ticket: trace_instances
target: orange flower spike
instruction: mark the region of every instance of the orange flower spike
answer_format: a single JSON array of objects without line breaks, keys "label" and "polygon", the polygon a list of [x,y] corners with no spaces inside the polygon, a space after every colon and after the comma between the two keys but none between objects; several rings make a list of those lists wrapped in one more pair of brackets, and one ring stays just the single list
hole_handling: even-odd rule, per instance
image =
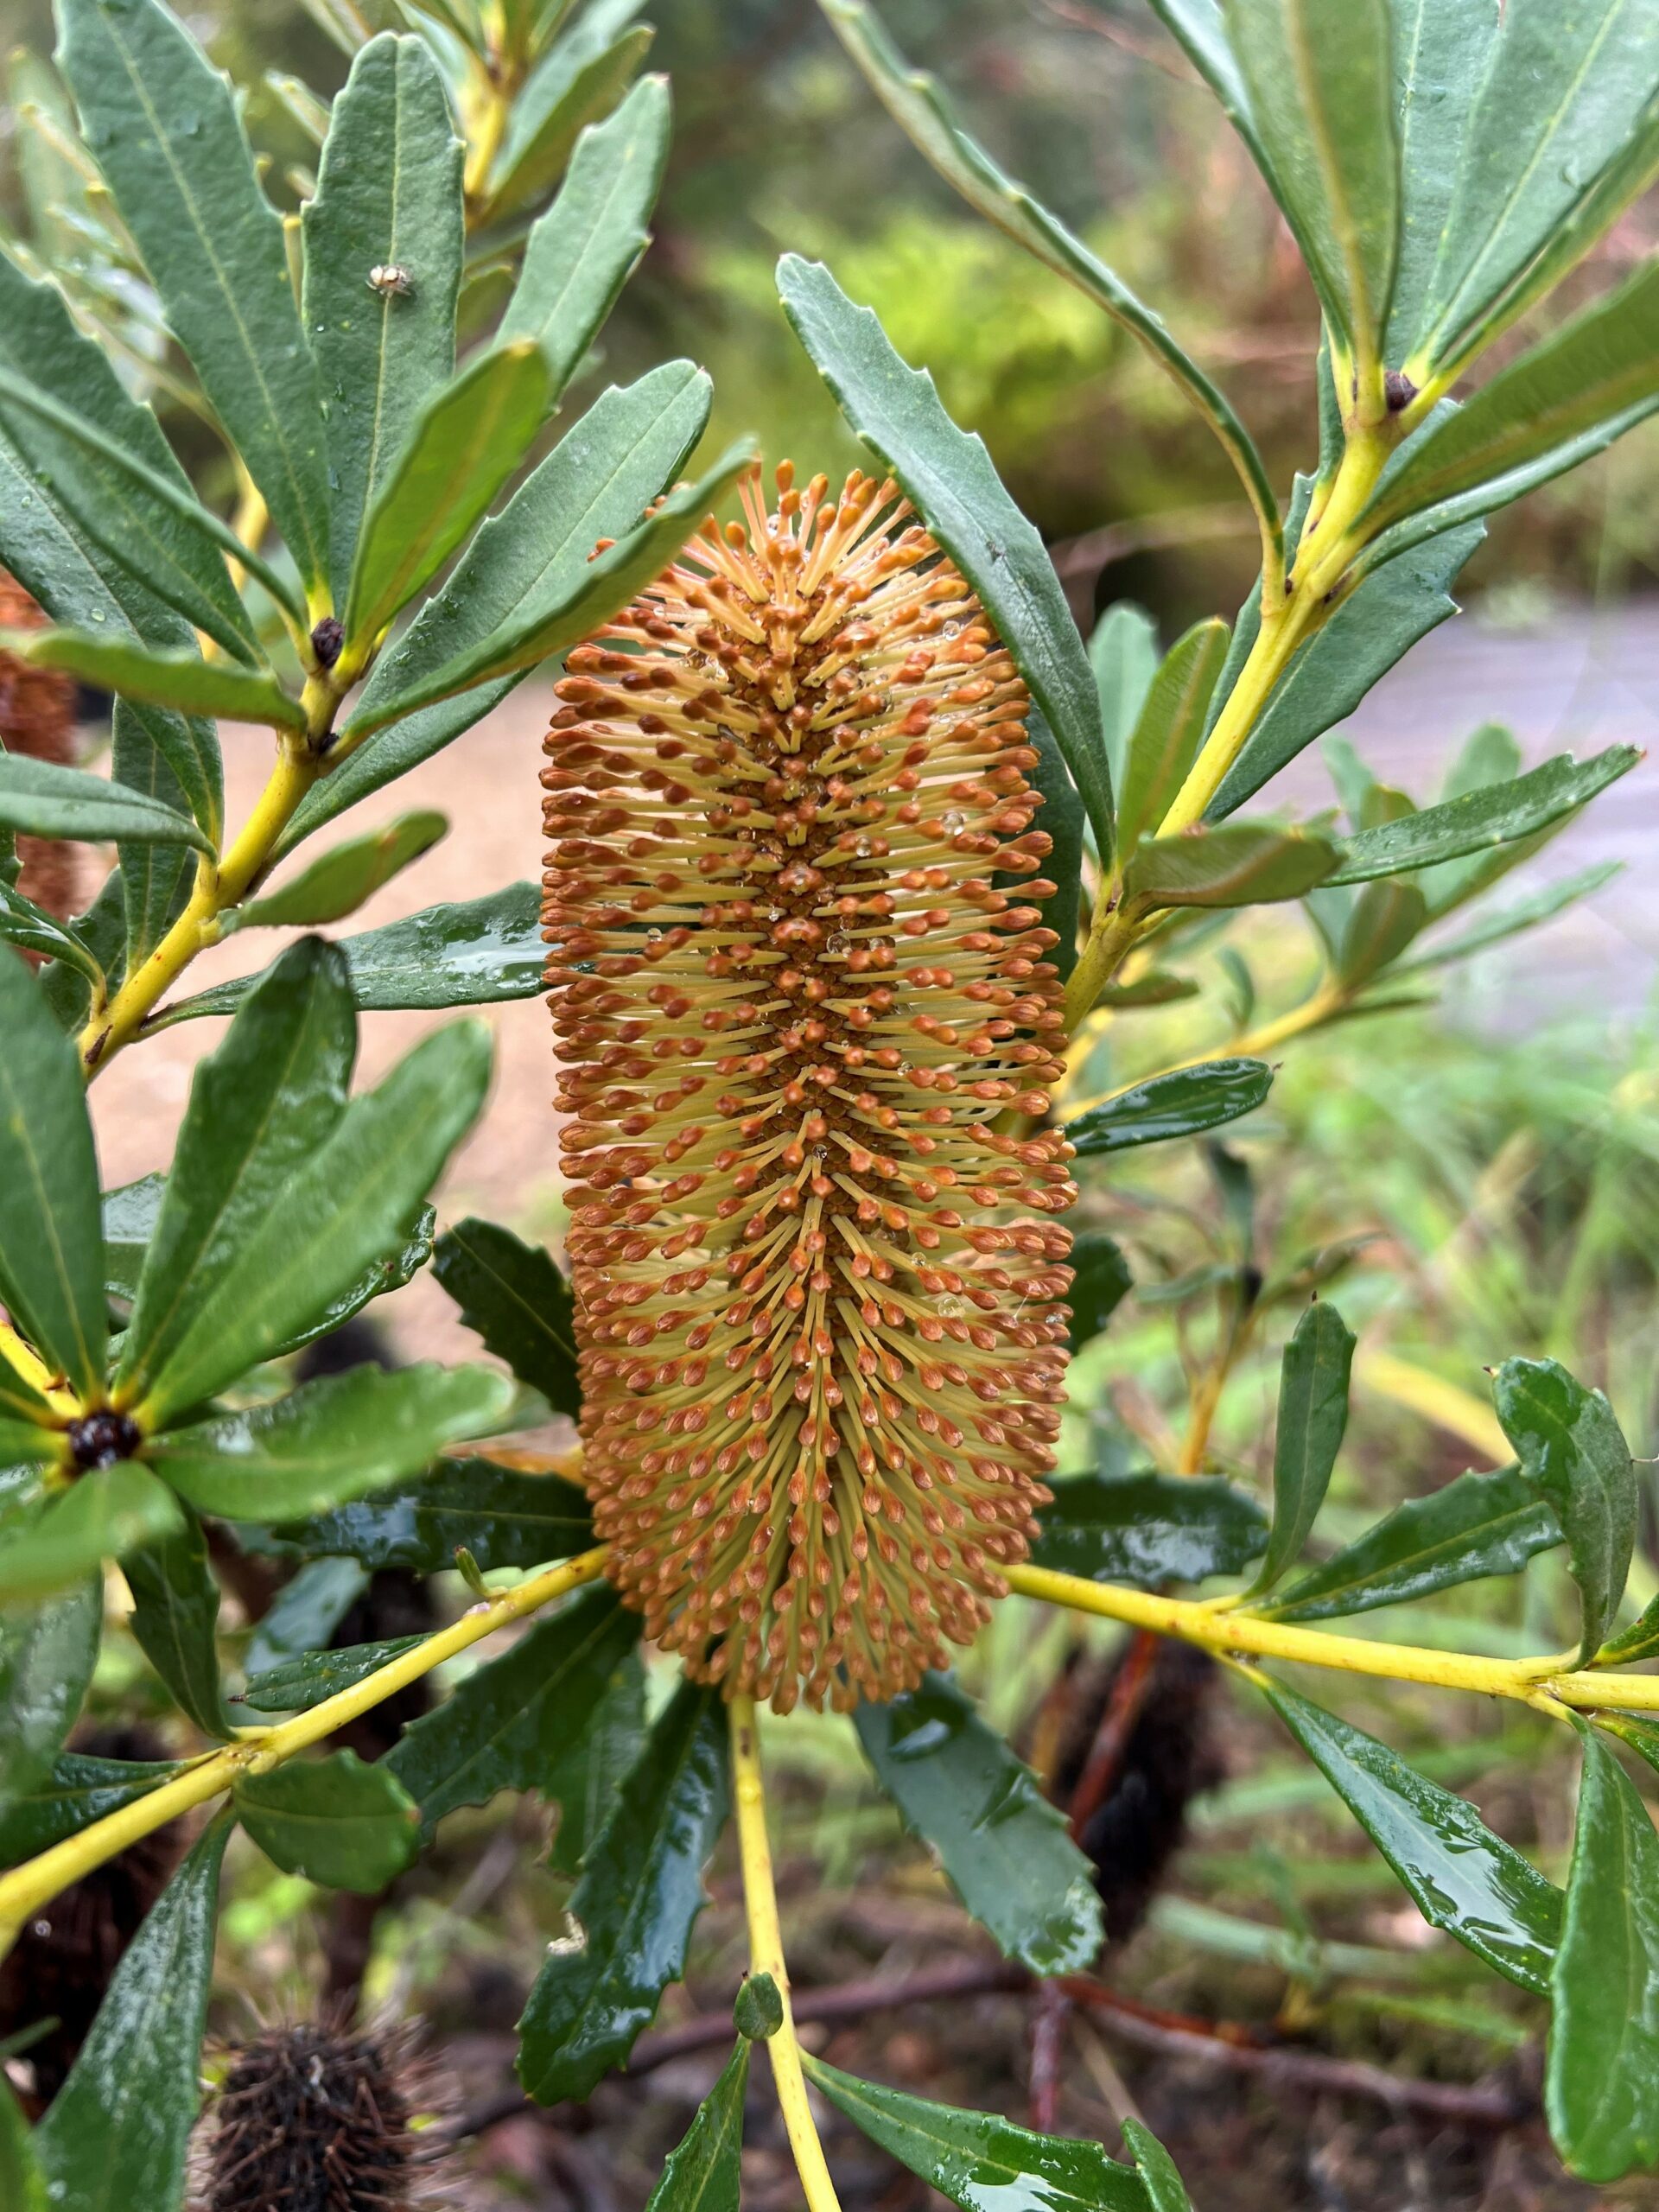
[{"label": "orange flower spike", "polygon": [[969,587],[892,485],[855,473],[834,501],[822,476],[798,491],[784,464],[776,513],[765,512],[757,467],[741,491],[747,526],[704,524],[681,558],[621,616],[569,656],[547,747],[545,931],[558,1052],[584,1415],[585,1474],[614,1581],[694,1676],[789,1707],[893,1696],[974,1637],[1027,1546],[1053,1460],[1065,1357],[1071,1149],[1052,1129],[1020,1140],[995,1129],[999,1115],[1042,1116],[1061,1073],[1061,989],[1033,898],[1050,840],[1033,823],[1027,690]]}]

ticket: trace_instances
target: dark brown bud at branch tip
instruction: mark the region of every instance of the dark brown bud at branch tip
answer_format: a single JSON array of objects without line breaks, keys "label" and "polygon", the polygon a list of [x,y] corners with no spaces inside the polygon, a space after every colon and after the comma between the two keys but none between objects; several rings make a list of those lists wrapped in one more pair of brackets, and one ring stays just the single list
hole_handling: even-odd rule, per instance
[{"label": "dark brown bud at branch tip", "polygon": [[342,625],[337,618],[329,615],[319,620],[311,632],[311,642],[319,666],[325,671],[333,667],[338,659],[342,647],[344,635]]}]

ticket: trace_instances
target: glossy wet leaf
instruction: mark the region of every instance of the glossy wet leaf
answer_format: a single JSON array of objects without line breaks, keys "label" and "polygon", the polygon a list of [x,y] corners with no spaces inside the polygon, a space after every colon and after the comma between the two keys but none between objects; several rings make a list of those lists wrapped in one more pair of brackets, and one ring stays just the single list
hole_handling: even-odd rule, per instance
[{"label": "glossy wet leaf", "polygon": [[518,97],[492,181],[492,213],[500,214],[533,206],[562,173],[582,129],[610,111],[638,73],[655,35],[650,26],[636,26],[615,38],[606,37],[605,10],[601,8],[548,51],[531,73]]},{"label": "glossy wet leaf", "polygon": [[862,0],[823,0],[824,11],[883,104],[941,176],[976,210],[1091,300],[1128,332],[1199,413],[1226,452],[1271,536],[1278,530],[1276,502],[1261,456],[1229,401],[1150,308],[1097,256],[1020,183],[1007,175],[965,130],[935,78],[912,67],[893,43],[875,10]]},{"label": "glossy wet leaf", "polygon": [[50,1766],[79,1712],[92,1675],[102,1623],[102,1583],[90,1575],[79,1586],[37,1606],[0,1608],[0,1815],[5,1815],[35,1789]]},{"label": "glossy wet leaf", "polygon": [[1097,1105],[1065,1126],[1065,1135],[1081,1157],[1107,1154],[1147,1143],[1189,1136],[1236,1120],[1262,1104],[1272,1085],[1273,1071],[1267,1064],[1252,1059],[1231,1058],[1208,1062],[1150,1078]]},{"label": "glossy wet leaf", "polygon": [[1429,1923],[1452,1935],[1501,1974],[1536,1993],[1548,1994],[1562,1920],[1562,1895],[1521,1855],[1489,1829],[1471,1804],[1417,1772],[1389,1747],[1279,1683],[1262,1679],[1263,1691],[1303,1750],[1314,1761],[1388,1861]]},{"label": "glossy wet leaf", "polygon": [[1567,753],[1512,779],[1484,784],[1445,803],[1351,836],[1341,842],[1339,863],[1329,883],[1354,883],[1440,864],[1535,834],[1589,800],[1636,766],[1643,756],[1635,746],[1614,746],[1581,764]]},{"label": "glossy wet leaf", "polygon": [[1056,1479],[1052,1503],[1038,1510],[1041,1530],[1031,1550],[1033,1565],[1090,1580],[1154,1590],[1172,1582],[1197,1583],[1211,1575],[1241,1573],[1264,1552],[1268,1531],[1268,1517],[1253,1499],[1218,1478],[1170,1478],[1149,1472],[1126,1476],[1084,1475]]},{"label": "glossy wet leaf", "polygon": [[308,1555],[339,1554],[370,1568],[397,1567],[427,1574],[453,1565],[455,1548],[465,1546],[484,1569],[542,1565],[578,1554],[594,1542],[588,1503],[579,1485],[552,1475],[526,1474],[482,1458],[445,1457],[414,1484],[395,1486],[283,1530],[284,1541]]},{"label": "glossy wet leaf", "polygon": [[59,54],[92,149],[141,251],[168,323],[188,355],[208,399],[239,450],[307,583],[322,584],[327,577],[327,491],[319,384],[289,276],[281,219],[262,191],[229,85],[160,0],[62,0]]},{"label": "glossy wet leaf", "polygon": [[490,1035],[480,1024],[461,1023],[441,1029],[416,1046],[372,1092],[358,1096],[283,1186],[281,1203],[245,1229],[223,1272],[212,1305],[192,1314],[152,1377],[145,1404],[157,1426],[198,1404],[296,1336],[397,1247],[453,1147],[475,1119],[487,1087],[492,1056]]},{"label": "glossy wet leaf", "polygon": [[[0,1299],[16,1329],[47,1360],[87,1388],[104,1370],[101,1283],[94,1302],[92,1277],[103,1272],[96,1191],[97,1168],[75,1048],[60,1029],[28,964],[9,950],[0,949],[0,1033],[7,1042],[0,1060]],[[52,1418],[40,1392],[0,1355],[0,1421],[45,1425]]]},{"label": "glossy wet leaf", "polygon": [[107,639],[82,632],[50,629],[31,634],[19,656],[35,667],[60,671],[91,686],[132,700],[175,709],[178,714],[258,724],[303,733],[307,717],[297,699],[285,692],[275,678],[220,658],[208,662],[194,652],[153,650],[119,639]]},{"label": "glossy wet leaf", "polygon": [[155,1468],[199,1510],[230,1519],[275,1522],[308,1517],[385,1484],[408,1478],[429,1464],[447,1443],[499,1430],[509,1415],[515,1397],[510,1382],[492,1370],[423,1363],[389,1371],[365,1366],[306,1383],[286,1397],[156,1435],[149,1450]]},{"label": "glossy wet leaf", "polygon": [[1401,192],[1394,96],[1392,26],[1388,0],[1346,0],[1334,10],[1310,0],[1227,0],[1225,27],[1248,91],[1250,116],[1272,164],[1268,180],[1293,230],[1325,311],[1362,367],[1380,365],[1397,253]]},{"label": "glossy wet leaf", "polygon": [[517,1377],[540,1391],[555,1410],[575,1416],[581,1411],[571,1287],[545,1249],[528,1244],[499,1225],[469,1217],[445,1233],[435,1249],[434,1273],[459,1307],[462,1323],[480,1336],[486,1349],[505,1361]]},{"label": "glossy wet leaf", "polygon": [[184,1519],[175,1497],[149,1468],[130,1460],[86,1472],[54,1499],[31,1524],[0,1545],[0,1605],[51,1597],[79,1583],[105,1560],[119,1559],[135,1548],[172,1537],[181,1529]]},{"label": "glossy wet leaf", "polygon": [[1449,588],[1485,532],[1478,520],[1430,539],[1370,574],[1294,658],[1207,810],[1207,818],[1217,822],[1233,813],[1318,737],[1349,715],[1385,673],[1420,639],[1458,611]]},{"label": "glossy wet leaf", "polygon": [[[607,389],[518,490],[500,513],[483,524],[451,575],[379,661],[362,696],[361,707],[371,711],[499,632],[515,615],[555,606],[586,580],[588,559],[600,537],[620,537],[639,520],[648,503],[677,476],[707,423],[710,381],[689,361],[667,363],[624,390]],[[313,788],[278,842],[279,855],[358,800],[437,752],[500,701],[525,672],[518,671],[398,720],[361,744]]]},{"label": "glossy wet leaf", "polygon": [[550,400],[556,403],[580,365],[650,238],[649,219],[661,183],[671,124],[667,80],[653,76],[636,85],[609,119],[582,132],[555,204],[531,231],[518,280],[498,333],[497,342],[534,341],[540,348],[549,372]]},{"label": "glossy wet leaf", "polygon": [[870,2139],[965,2212],[1151,2212],[1152,2201],[1141,2175],[1109,2159],[1098,2143],[1037,2134],[995,2115],[949,2107],[852,2076],[805,2053],[803,2060],[810,2082]]},{"label": "glossy wet leaf", "polygon": [[1582,9],[1556,5],[1555,0],[1511,0],[1467,126],[1462,162],[1450,203],[1415,350],[1445,359],[1518,277],[1577,204],[1592,196],[1599,180],[1635,140],[1652,141],[1653,52],[1659,21],[1653,0],[1605,0],[1605,5]]},{"label": "glossy wet leaf", "polygon": [[1432,1495],[1400,1504],[1360,1537],[1298,1580],[1284,1596],[1263,1610],[1272,1618],[1299,1622],[1330,1618],[1421,1598],[1475,1579],[1520,1573],[1530,1558],[1563,1541],[1554,1511],[1514,1467],[1491,1473],[1465,1472]]},{"label": "glossy wet leaf", "polygon": [[1522,1475],[1552,1509],[1567,1540],[1569,1568],[1583,1603],[1580,1665],[1592,1658],[1613,1626],[1634,1548],[1638,1499],[1637,1478],[1628,1445],[1608,1401],[1600,1391],[1587,1389],[1555,1361],[1512,1358],[1503,1364],[1494,1383],[1497,1414],[1518,1458]]},{"label": "glossy wet leaf", "polygon": [[84,770],[10,753],[0,756],[0,827],[46,838],[88,842],[157,842],[211,850],[208,838],[190,817],[130,788]]},{"label": "glossy wet leaf", "polygon": [[1064,1814],[1044,1796],[1036,1778],[997,1732],[986,1724],[952,1675],[930,1672],[918,1687],[886,1703],[861,1702],[854,1716],[860,1739],[881,1787],[899,1808],[908,1827],[931,1847],[967,1910],[991,1933],[1002,1952],[1042,1976],[1086,1971],[1105,1937],[1090,1864],[1068,1834]]},{"label": "glossy wet leaf", "polygon": [[1192,2205],[1173,2159],[1160,2142],[1133,2113],[1124,2113],[1122,2123],[1124,2143],[1135,2158],[1137,2170],[1145,2183],[1152,2212],[1193,2212]]},{"label": "glossy wet leaf", "polygon": [[582,1739],[568,1754],[559,1756],[538,1783],[539,1795],[558,1807],[558,1822],[547,1861],[555,1872],[573,1876],[579,1872],[606,1825],[625,1780],[644,1754],[647,1738],[645,1666],[636,1646],[618,1664]]},{"label": "glossy wet leaf", "polygon": [[[434,906],[334,944],[344,961],[353,1001],[359,1010],[435,1009],[493,1003],[540,995],[547,951],[540,936],[540,887],[526,880],[459,904]],[[236,978],[175,1006],[172,1018],[182,1020],[233,1013],[260,978]]]},{"label": "glossy wet leaf", "polygon": [[1116,1242],[1103,1232],[1084,1230],[1075,1236],[1069,1261],[1074,1274],[1066,1298],[1070,1311],[1069,1341],[1073,1353],[1103,1330],[1133,1281],[1127,1262]]},{"label": "glossy wet leaf", "polygon": [[1336,861],[1336,849],[1329,841],[1307,832],[1251,823],[1234,823],[1146,841],[1137,848],[1123,875],[1125,897],[1148,910],[1183,906],[1227,908],[1299,898],[1328,876]]},{"label": "glossy wet leaf", "polygon": [[[302,209],[304,252],[303,315],[327,405],[327,450],[331,482],[334,589],[336,604],[343,606],[362,518],[402,454],[423,404],[454,372],[456,302],[464,245],[461,143],[456,135],[441,76],[423,39],[381,35],[357,53],[345,88],[336,96],[318,170],[316,192]],[[377,290],[367,281],[376,266],[403,269],[410,280],[403,289]]]},{"label": "glossy wet leaf", "polygon": [[1338,986],[1348,993],[1357,992],[1383,972],[1408,949],[1426,925],[1429,915],[1422,891],[1408,881],[1392,879],[1365,883],[1349,912],[1338,942],[1334,973]]},{"label": "glossy wet leaf", "polygon": [[256,1713],[285,1713],[307,1711],[362,1681],[427,1639],[412,1635],[331,1649],[308,1652],[250,1675],[241,1702]]},{"label": "glossy wet leaf", "polygon": [[34,1784],[21,1792],[0,1815],[0,1866],[16,1866],[141,1796],[177,1771],[174,1763],[118,1760],[63,1751]]},{"label": "glossy wet leaf", "polygon": [[367,1765],[348,1749],[316,1760],[294,1760],[237,1781],[232,1795],[239,1823],[280,1869],[329,1887],[373,1896],[411,1863],[418,1850],[421,1820],[413,1800],[385,1764]]},{"label": "glossy wet leaf", "polygon": [[426,1831],[459,1807],[486,1804],[500,1789],[531,1790],[584,1740],[616,1670],[637,1643],[641,1630],[639,1617],[625,1610],[607,1586],[584,1592],[551,1617],[539,1622],[501,1657],[486,1662],[464,1679],[442,1706],[409,1726],[385,1762],[420,1806]]},{"label": "glossy wet leaf", "polygon": [[550,408],[548,370],[537,346],[523,341],[476,356],[421,408],[403,451],[391,465],[365,511],[345,615],[347,650],[367,650],[395,614],[417,594],[465,540],[525,455]]},{"label": "glossy wet leaf", "polygon": [[340,952],[318,938],[291,945],[248,992],[244,1006],[213,1052],[199,1063],[155,1221],[146,1236],[131,1316],[118,1364],[118,1379],[141,1392],[163,1371],[192,1327],[211,1325],[222,1289],[249,1235],[280,1205],[289,1184],[338,1125],[346,1109],[357,1046],[356,1021]]},{"label": "glossy wet leaf", "polygon": [[127,1625],[177,1705],[205,1735],[226,1739],[232,1732],[222,1694],[216,1646],[220,1594],[200,1524],[190,1515],[176,1535],[126,1554],[122,1567],[135,1604]]},{"label": "glossy wet leaf", "polygon": [[1274,1446],[1273,1526],[1255,1589],[1268,1590],[1300,1555],[1323,1502],[1347,1422],[1350,1373],[1356,1341],[1333,1306],[1317,1300],[1306,1307],[1282,1356]]},{"label": "glossy wet leaf", "polygon": [[52,2201],[83,2212],[136,2212],[136,2207],[172,2208],[181,2201],[190,2133],[200,2106],[200,2053],[210,1990],[220,1870],[230,1824],[221,1817],[206,1831],[167,1887],[117,1967],[90,2035],[35,2139]]},{"label": "glossy wet leaf", "polygon": [[778,283],[786,316],[855,434],[890,470],[975,590],[1049,723],[1084,802],[1102,859],[1113,854],[1113,798],[1094,675],[1048,555],[1037,531],[1010,499],[980,438],[962,432],[944,410],[928,372],[912,370],[896,354],[871,309],[854,306],[823,266],[787,253],[779,264]]},{"label": "glossy wet leaf", "polygon": [[624,1783],[569,1903],[569,1935],[550,1946],[519,2023],[518,2076],[528,2094],[543,2104],[587,2096],[603,2075],[624,2062],[639,2033],[654,2017],[664,1987],[682,1976],[691,1927],[705,1900],[703,1870],[727,1821],[729,1798],[727,1712],[719,1691],[684,1682],[653,1726],[642,1756]]},{"label": "glossy wet leaf", "polygon": [[1146,610],[1129,601],[1118,601],[1102,614],[1090,641],[1089,656],[1099,696],[1103,734],[1114,791],[1122,786],[1128,741],[1160,664],[1156,625]]},{"label": "glossy wet leaf", "polygon": [[346,841],[322,855],[288,883],[236,910],[236,925],[314,927],[345,918],[442,838],[449,828],[448,817],[434,810],[416,810],[401,816],[380,828]]},{"label": "glossy wet leaf", "polygon": [[1643,1800],[1595,1728],[1575,1717],[1584,1761],[1565,1911],[1552,1984],[1554,2007],[1547,2056],[1545,2101],[1552,2135],[1564,2162],[1582,2180],[1609,2183],[1659,2159],[1659,1840]]},{"label": "glossy wet leaf", "polygon": [[741,2148],[745,2098],[752,2044],[741,2036],[710,2093],[698,2107],[686,2135],[668,2156],[645,2212],[739,2212]]},{"label": "glossy wet leaf", "polygon": [[[327,1644],[354,1603],[366,1591],[371,1577],[357,1562],[340,1556],[311,1556],[278,1588],[267,1611],[255,1625],[243,1656],[244,1670],[250,1676],[301,1656],[329,1656],[319,1648]],[[239,1539],[247,1525],[240,1524]]]},{"label": "glossy wet leaf", "polygon": [[1145,835],[1154,835],[1183,784],[1201,743],[1209,703],[1228,650],[1230,632],[1225,622],[1212,619],[1195,625],[1175,645],[1158,671],[1141,708],[1128,741],[1118,812],[1119,855],[1131,854]]},{"label": "glossy wet leaf", "polygon": [[[242,661],[258,658],[253,626],[240,603],[205,513],[150,410],[128,395],[99,346],[77,325],[58,286],[29,279],[8,256],[0,254],[0,426],[36,485],[29,501],[49,501],[88,549],[118,613],[95,604],[50,610],[59,621],[164,646],[191,647],[194,624]],[[204,758],[200,796],[218,800],[217,753]],[[0,527],[8,539],[16,523]]]}]

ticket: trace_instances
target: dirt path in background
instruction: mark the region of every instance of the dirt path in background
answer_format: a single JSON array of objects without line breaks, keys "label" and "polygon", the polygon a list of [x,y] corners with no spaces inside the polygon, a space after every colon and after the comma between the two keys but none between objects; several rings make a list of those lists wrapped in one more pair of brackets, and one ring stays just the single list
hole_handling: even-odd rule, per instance
[{"label": "dirt path in background", "polygon": [[[1465,617],[1437,631],[1372,695],[1348,729],[1376,772],[1428,798],[1448,753],[1479,720],[1504,719],[1516,728],[1529,762],[1567,748],[1583,755],[1614,741],[1659,744],[1659,604],[1644,603],[1605,617],[1577,613],[1528,634],[1497,633]],[[540,741],[550,705],[546,685],[529,683],[446,752],[363,804],[333,832],[366,828],[416,806],[436,806],[451,817],[448,838],[367,904],[350,926],[361,929],[540,873]],[[1649,990],[1659,929],[1651,855],[1659,840],[1659,763],[1650,758],[1513,880],[1516,891],[1613,856],[1633,863],[1618,882],[1550,928],[1547,970],[1536,967],[1541,938],[1528,939],[1529,1007],[1635,1008]],[[547,1014],[538,1000],[484,1009],[499,1039],[495,1086],[484,1119],[454,1164],[440,1200],[442,1218],[478,1211],[543,1236],[559,1224],[557,1156],[550,1103],[554,1077]],[[92,1091],[105,1182],[118,1183],[167,1165],[194,1065],[222,1033],[222,1023],[205,1020],[170,1031],[124,1054]],[[405,1355],[460,1358],[476,1350],[437,1284],[423,1276],[380,1307]],[[228,818],[240,820],[260,790],[270,755],[265,732],[231,728],[225,734]],[[380,1014],[365,1019],[360,1079],[373,1079],[444,1014]],[[259,931],[232,940],[200,961],[192,979],[202,984],[266,964],[287,934]],[[1503,958],[1497,955],[1478,972],[1471,1017],[1503,1020]],[[1281,788],[1310,807],[1326,803],[1329,789],[1316,760],[1306,756]]]}]

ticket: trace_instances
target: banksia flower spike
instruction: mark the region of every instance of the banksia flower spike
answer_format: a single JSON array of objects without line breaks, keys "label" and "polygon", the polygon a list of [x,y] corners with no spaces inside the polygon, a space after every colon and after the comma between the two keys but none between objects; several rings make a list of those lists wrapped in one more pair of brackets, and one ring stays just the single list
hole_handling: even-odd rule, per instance
[{"label": "banksia flower spike", "polygon": [[677,563],[569,660],[547,747],[545,932],[558,1047],[588,1482],[615,1583],[695,1676],[789,1707],[894,1695],[975,1634],[1027,1542],[1052,1462],[1064,1363],[1070,1151],[1057,1131],[1011,1135],[998,1124],[1042,1116],[1061,1071],[1060,987],[1033,896],[1050,840],[1033,823],[1027,691],[969,588],[890,484],[855,473],[835,500],[822,477],[800,492],[786,463],[768,517],[755,470],[741,493],[748,527],[706,523]]},{"label": "banksia flower spike", "polygon": [[[67,766],[73,761],[77,691],[73,679],[58,671],[37,669],[0,648],[0,746],[8,752]],[[74,912],[78,902],[76,847],[63,842],[19,836],[16,851],[22,868],[17,887],[22,894],[63,919]],[[47,618],[31,596],[4,570],[0,569],[0,632],[32,631],[46,626]]]}]

